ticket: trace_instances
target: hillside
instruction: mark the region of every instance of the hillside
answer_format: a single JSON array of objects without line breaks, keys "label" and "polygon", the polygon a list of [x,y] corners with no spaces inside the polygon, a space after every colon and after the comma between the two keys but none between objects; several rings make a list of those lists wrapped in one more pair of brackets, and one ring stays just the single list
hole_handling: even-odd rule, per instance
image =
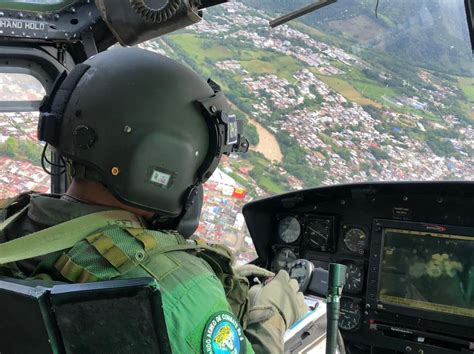
[{"label": "hillside", "polygon": [[[302,22],[335,35],[349,46],[360,45],[360,49],[371,49],[392,56],[409,64],[414,63],[425,68],[457,75],[472,75],[473,70],[470,49],[463,44],[469,40],[465,15],[460,1],[450,0],[380,0],[377,18],[375,14],[376,0],[340,0],[340,1],[314,13],[301,17]],[[245,3],[253,7],[263,9],[273,14],[280,13],[286,13],[308,4],[308,0],[244,0]]]},{"label": "hillside", "polygon": [[[253,152],[235,161],[230,160],[229,173],[254,195],[279,193],[289,189],[353,181],[413,179],[464,179],[474,177],[473,152],[472,105],[469,100],[471,89],[470,75],[460,77],[424,67],[384,53],[374,45],[349,45],[352,41],[347,33],[337,33],[333,28],[337,22],[338,28],[355,26],[362,16],[381,36],[388,36],[389,26],[384,23],[376,23],[369,3],[361,4],[349,0],[349,9],[338,16],[334,7],[324,20],[332,26],[309,26],[299,21],[271,30],[267,21],[276,14],[233,2],[206,12],[206,21],[184,31],[169,35],[156,42],[157,48],[165,53],[185,62],[196,70],[222,84],[238,115],[245,123],[244,131],[254,145],[259,144],[259,133],[249,121],[257,122],[277,139],[265,139],[273,144],[265,149],[257,149],[265,155]],[[273,146],[282,153],[282,159],[272,157],[268,152]],[[367,43],[375,40],[367,33],[358,41]],[[244,163],[246,174],[238,172]]]}]

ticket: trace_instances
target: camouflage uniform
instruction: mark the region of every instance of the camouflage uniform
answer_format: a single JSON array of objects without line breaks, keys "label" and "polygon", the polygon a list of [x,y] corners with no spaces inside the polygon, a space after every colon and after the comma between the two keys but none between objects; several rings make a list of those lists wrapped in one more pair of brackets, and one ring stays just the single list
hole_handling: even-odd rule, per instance
[{"label": "camouflage uniform", "polygon": [[[36,258],[9,264],[9,274],[18,277],[33,277],[39,279],[77,282],[144,277],[153,277],[159,282],[162,292],[165,317],[172,349],[175,353],[197,353],[202,351],[204,331],[209,320],[214,314],[222,312],[226,313],[233,312],[240,322],[252,344],[244,337],[242,352],[275,353],[282,351],[282,339],[281,324],[263,325],[259,323],[246,327],[245,319],[248,284],[247,279],[216,273],[206,258],[189,248],[189,243],[176,233],[166,233],[141,229],[112,226],[98,232],[94,229],[90,236],[65,252],[59,252]],[[8,227],[0,237],[1,243],[81,216],[111,208],[44,196],[37,196],[32,198],[27,214]],[[230,254],[222,246],[216,250],[225,262],[230,263]],[[184,249],[163,252],[166,247]]]}]

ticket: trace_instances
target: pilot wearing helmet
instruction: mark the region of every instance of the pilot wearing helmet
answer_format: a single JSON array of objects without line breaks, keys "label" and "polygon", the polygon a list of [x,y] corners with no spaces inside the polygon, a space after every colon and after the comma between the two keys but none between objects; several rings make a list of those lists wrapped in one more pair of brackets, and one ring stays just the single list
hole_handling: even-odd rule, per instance
[{"label": "pilot wearing helmet", "polygon": [[[70,73],[59,78],[50,94],[42,103],[38,137],[54,148],[67,162],[72,181],[67,193],[61,196],[43,195],[19,196],[3,208],[4,220],[0,243],[13,243],[25,237],[36,240],[24,249],[11,247],[16,251],[6,257],[1,272],[17,277],[76,283],[150,276],[159,282],[162,293],[164,313],[172,350],[177,353],[277,353],[283,351],[283,334],[288,327],[306,313],[307,308],[295,280],[290,280],[286,272],[282,271],[276,275],[255,266],[232,267],[232,254],[226,247],[187,240],[181,235],[189,236],[196,228],[202,202],[202,184],[213,174],[223,154],[247,150],[248,142],[239,134],[237,124],[219,87],[212,81],[206,82],[188,68],[160,55],[139,49],[123,48],[101,53],[78,65]],[[270,278],[268,282],[250,287],[248,277]]]}]

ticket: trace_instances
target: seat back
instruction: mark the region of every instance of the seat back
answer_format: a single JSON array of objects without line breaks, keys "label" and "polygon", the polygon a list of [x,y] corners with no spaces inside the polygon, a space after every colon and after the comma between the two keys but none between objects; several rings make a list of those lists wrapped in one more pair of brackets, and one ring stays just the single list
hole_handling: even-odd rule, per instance
[{"label": "seat back", "polygon": [[57,340],[58,336],[55,327],[51,325],[53,322],[51,312],[47,305],[48,289],[40,285],[25,285],[20,281],[2,277],[0,281],[0,353],[27,353],[35,350],[40,353],[46,353],[57,352],[58,345]]},{"label": "seat back", "polygon": [[132,352],[147,353],[171,353],[162,306],[161,295],[157,282],[150,278],[144,278],[77,284],[54,284],[36,281],[32,282],[3,277],[0,277],[0,354],[17,353],[128,353]]}]

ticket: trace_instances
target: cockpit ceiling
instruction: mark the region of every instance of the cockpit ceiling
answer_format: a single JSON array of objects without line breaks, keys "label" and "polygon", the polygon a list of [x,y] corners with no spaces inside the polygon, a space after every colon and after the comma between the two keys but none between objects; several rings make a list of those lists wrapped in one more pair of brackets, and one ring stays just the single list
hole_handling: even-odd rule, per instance
[{"label": "cockpit ceiling", "polygon": [[75,2],[75,0],[14,0],[2,2],[1,9],[10,10],[21,10],[25,11],[46,12],[54,12],[59,11],[65,7]]}]

